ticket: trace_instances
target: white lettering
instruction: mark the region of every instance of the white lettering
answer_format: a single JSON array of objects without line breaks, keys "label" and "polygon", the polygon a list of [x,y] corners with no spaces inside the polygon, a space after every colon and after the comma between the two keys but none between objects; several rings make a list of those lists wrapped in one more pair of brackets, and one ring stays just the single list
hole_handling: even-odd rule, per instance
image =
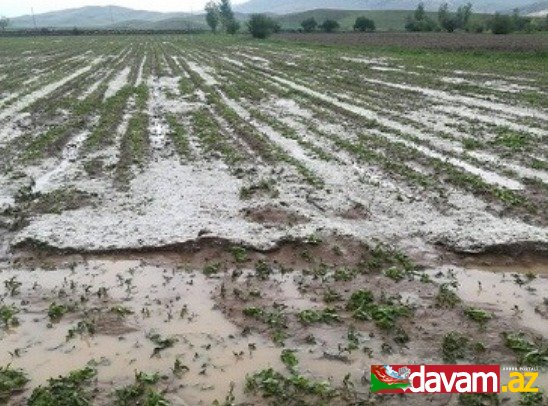
[{"label": "white lettering", "polygon": [[[497,392],[499,385],[497,374],[493,372],[488,373],[480,372],[472,372],[473,382],[473,391],[476,392],[478,391],[478,382],[482,379],[482,392],[489,392],[487,391]],[[488,380],[491,378],[492,380],[492,388],[493,389],[489,390],[489,384]]]}]

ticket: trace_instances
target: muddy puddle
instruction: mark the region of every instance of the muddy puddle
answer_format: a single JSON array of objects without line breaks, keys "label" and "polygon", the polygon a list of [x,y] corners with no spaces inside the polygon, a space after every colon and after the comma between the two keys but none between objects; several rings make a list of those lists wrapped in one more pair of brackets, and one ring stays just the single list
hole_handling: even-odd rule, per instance
[{"label": "muddy puddle", "polygon": [[[273,344],[269,338],[256,333],[242,334],[242,329],[222,314],[212,297],[212,293],[219,285],[219,279],[205,277],[201,270],[193,271],[174,265],[154,265],[141,260],[111,260],[99,259],[77,264],[70,263],[50,269],[40,268],[2,269],[0,279],[8,282],[0,287],[1,304],[14,305],[17,309],[18,326],[0,331],[1,346],[0,365],[10,364],[25,371],[30,379],[29,389],[46,383],[48,378],[64,375],[90,364],[98,369],[99,386],[106,392],[132,383],[136,372],[158,372],[165,376],[161,386],[167,397],[174,405],[210,404],[216,399],[223,400],[233,383],[237,383],[233,394],[243,398],[243,384],[246,376],[263,367],[284,368],[280,358],[281,348]],[[320,353],[303,352],[299,356],[303,370],[323,379],[338,377],[340,362],[323,359]],[[280,292],[287,295],[287,305],[309,307],[310,302],[300,295],[290,275],[280,275],[274,279],[280,283]],[[49,314],[54,305],[62,305],[69,310],[58,320],[53,320]],[[160,350],[152,337],[156,334],[173,341],[173,346]],[[174,376],[173,369],[177,359],[184,365],[183,377]],[[94,327],[72,333],[84,321]],[[15,399],[24,403],[25,393]]]},{"label": "muddy puddle", "polygon": [[[36,386],[46,384],[48,379],[91,365],[98,370],[96,404],[110,404],[115,390],[131,384],[137,372],[158,373],[163,377],[157,387],[173,405],[211,404],[216,400],[223,401],[233,386],[233,394],[238,401],[253,401],[255,395],[245,392],[246,377],[269,368],[288,374],[280,356],[284,350],[294,351],[298,360],[299,374],[339,389],[348,373],[354,398],[369,399],[368,373],[371,363],[443,363],[439,346],[446,332],[457,330],[486,345],[486,351],[462,362],[494,362],[511,366],[518,365],[515,356],[500,343],[500,334],[521,330],[544,341],[548,335],[548,308],[545,298],[548,282],[542,271],[536,276],[507,268],[495,271],[475,268],[440,266],[395,280],[385,271],[363,271],[359,264],[369,257],[342,249],[356,265],[352,267],[331,263],[300,247],[291,253],[297,260],[289,261],[288,249],[251,258],[242,250],[232,251],[233,260],[214,253],[195,252],[190,256],[178,253],[144,254],[113,256],[74,256],[31,264],[27,261],[0,267],[0,305],[15,306],[18,324],[0,328],[0,364],[24,369],[30,380],[25,391],[12,397],[12,404],[23,404]],[[387,330],[381,329],[371,320],[357,320],[347,311],[353,292],[362,289],[369,289],[376,298],[389,297],[412,311]],[[437,308],[436,301],[441,284],[452,284],[463,305],[456,309]],[[478,307],[493,315],[485,327],[479,326],[462,316],[462,308]],[[327,307],[336,313],[332,321],[305,320],[304,315],[322,314]],[[457,398],[435,398],[432,404],[456,404]],[[270,319],[248,317],[252,309],[255,314],[268,314]],[[272,314],[284,321],[279,324],[272,322]],[[542,377],[540,385],[546,386],[548,382]],[[348,404],[345,399],[332,404]],[[224,262],[211,262],[218,257]]]},{"label": "muddy puddle", "polygon": [[[252,335],[242,337],[238,328],[216,310],[210,293],[217,282],[199,273],[144,264],[140,261],[98,260],[74,266],[49,270],[40,269],[4,270],[0,275],[3,280],[14,278],[22,284],[15,295],[6,297],[3,301],[20,307],[19,326],[3,333],[0,364],[4,365],[10,363],[27,371],[33,386],[44,384],[49,377],[66,374],[94,361],[98,364],[99,380],[106,385],[122,386],[132,382],[136,371],[157,372],[171,376],[165,383],[173,404],[208,404],[227,395],[232,381],[239,382],[258,365],[278,365],[279,350],[260,336]],[[75,307],[56,322],[51,322],[47,312],[52,303]],[[95,334],[85,332],[69,339],[69,331],[83,319],[95,325]],[[156,345],[150,338],[155,334],[177,341],[169,348],[155,352]],[[177,358],[188,368],[183,380],[176,379],[170,372]],[[1,293],[7,295],[5,285]],[[250,351],[251,343],[257,350]]]},{"label": "muddy puddle", "polygon": [[[443,283],[455,281],[457,285],[456,291],[462,300],[497,313],[502,316],[514,319],[525,328],[529,328],[548,338],[547,306],[543,301],[548,291],[548,277],[545,269],[537,269],[542,274],[536,275],[531,273],[531,269],[527,266],[527,272],[518,272],[525,270],[518,267],[486,267],[482,269],[474,268],[462,268],[446,266],[428,272],[432,277]],[[442,272],[444,276],[436,276]]]}]

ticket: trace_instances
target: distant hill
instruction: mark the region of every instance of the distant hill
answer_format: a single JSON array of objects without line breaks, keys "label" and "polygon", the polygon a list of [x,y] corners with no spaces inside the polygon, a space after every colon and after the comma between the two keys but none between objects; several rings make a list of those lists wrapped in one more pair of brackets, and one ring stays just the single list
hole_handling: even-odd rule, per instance
[{"label": "distant hill", "polygon": [[[237,11],[245,13],[260,13],[269,12],[279,14],[285,14],[317,9],[367,10],[410,10],[415,8],[420,0],[278,0],[274,1],[270,0],[250,0],[234,7]],[[476,12],[484,12],[491,13],[497,11],[502,11],[518,7],[523,7],[534,3],[539,0],[470,0]],[[453,9],[468,2],[468,0],[423,0],[427,9],[433,11],[438,9],[441,3],[448,2]]]},{"label": "distant hill", "polygon": [[[176,16],[154,21],[138,20],[129,20],[110,25],[105,26],[105,28],[122,29],[134,29],[157,30],[188,29],[186,28],[199,29],[209,29],[205,20],[205,15],[200,13],[201,14],[185,14],[182,16]],[[235,13],[235,18],[240,21],[243,22],[248,19],[248,15],[240,13]],[[170,15],[171,13],[166,14]]]},{"label": "distant hill", "polygon": [[101,27],[107,29],[134,30],[138,29],[145,30],[175,30],[192,28],[190,29],[208,29],[204,18],[199,16],[194,17],[175,17],[157,21],[135,20],[129,20],[114,24]]},{"label": "distant hill", "polygon": [[[97,6],[86,7],[57,11],[34,15],[38,27],[67,28],[79,27],[80,28],[93,28],[131,24],[138,22],[154,23],[159,21],[173,19],[188,19],[192,20],[193,16],[189,13],[166,13],[150,11],[136,10],[122,7],[110,6],[103,7]],[[33,27],[33,21],[32,16],[27,15],[10,19],[10,26],[13,28],[26,28]]]},{"label": "distant hill", "polygon": [[541,16],[545,16],[548,12],[548,0],[544,0],[546,1],[540,1],[530,5],[523,7],[520,8],[520,12],[522,15]]},{"label": "distant hill", "polygon": [[[169,13],[139,10],[113,6],[89,6],[85,7],[51,12],[35,15],[36,22],[38,27],[57,28],[92,28],[115,29],[144,29],[148,30],[163,29],[184,29],[188,28],[199,29],[207,29],[204,12],[192,13],[177,12]],[[10,28],[30,28],[34,26],[32,15],[10,18]],[[238,20],[243,21],[247,20],[247,15],[236,12],[235,15]]]}]

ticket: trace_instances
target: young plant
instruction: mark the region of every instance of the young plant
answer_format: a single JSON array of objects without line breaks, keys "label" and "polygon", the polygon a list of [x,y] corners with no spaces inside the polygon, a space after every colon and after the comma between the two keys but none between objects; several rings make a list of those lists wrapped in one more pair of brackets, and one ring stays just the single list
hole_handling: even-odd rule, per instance
[{"label": "young plant", "polygon": [[455,292],[450,288],[450,284],[446,283],[439,286],[439,291],[435,299],[436,306],[443,308],[454,308],[457,304],[461,302],[461,300]]},{"label": "young plant", "polygon": [[4,367],[0,367],[0,403],[7,403],[12,395],[23,390],[24,390],[26,384],[29,380],[26,375],[24,371],[20,369],[14,369],[9,364]]},{"label": "young plant", "polygon": [[248,257],[248,255],[247,251],[245,247],[238,246],[234,246],[230,250],[236,262],[241,263],[246,261]]},{"label": "young plant", "polygon": [[335,309],[331,308],[328,308],[320,310],[310,309],[306,309],[299,312],[297,316],[300,322],[306,325],[308,324],[321,323],[331,324],[331,323],[340,321],[340,317],[337,313]]},{"label": "young plant", "polygon": [[68,312],[68,308],[64,305],[59,305],[54,302],[52,303],[51,303],[48,309],[48,318],[49,316],[51,322],[57,322]]},{"label": "young plant", "polygon": [[455,331],[451,331],[443,337],[442,348],[442,355],[444,362],[449,363],[456,363],[458,359],[463,359],[465,358],[469,342],[469,338],[460,333]]},{"label": "young plant", "polygon": [[504,332],[502,335],[505,345],[516,353],[520,364],[528,366],[537,366],[544,367],[548,365],[548,344],[542,339],[532,341],[527,338],[523,332]]},{"label": "young plant", "polygon": [[159,356],[161,351],[165,349],[173,347],[178,341],[178,339],[174,337],[166,338],[162,338],[160,334],[151,332],[147,336],[148,339],[153,342],[157,346],[153,350],[152,356]]},{"label": "young plant", "polygon": [[71,405],[87,406],[92,404],[92,395],[91,384],[93,379],[96,375],[97,371],[89,366],[83,369],[70,372],[68,376],[61,376],[58,378],[49,378],[47,386],[39,386],[33,391],[28,401],[28,406],[62,405],[73,406]]},{"label": "young plant", "polygon": [[19,325],[19,321],[16,315],[20,310],[14,306],[2,305],[0,308],[0,326],[3,326],[4,329],[8,329],[8,328],[17,326]]},{"label": "young plant", "polygon": [[474,321],[480,324],[480,325],[484,325],[492,318],[492,314],[481,309],[476,308],[472,307],[469,307],[464,310],[464,314],[469,318]]},{"label": "young plant", "polygon": [[13,276],[13,277],[9,279],[4,281],[4,285],[10,296],[14,296],[18,294],[19,293],[19,289],[22,285],[22,283],[18,281],[17,282],[16,276]]},{"label": "young plant", "polygon": [[142,372],[136,372],[134,383],[120,389],[116,389],[113,395],[114,397],[114,406],[121,406],[145,405],[150,406],[169,406],[170,403],[164,397],[162,394],[156,391],[155,387],[160,380],[160,375],[157,373],[150,374]]}]

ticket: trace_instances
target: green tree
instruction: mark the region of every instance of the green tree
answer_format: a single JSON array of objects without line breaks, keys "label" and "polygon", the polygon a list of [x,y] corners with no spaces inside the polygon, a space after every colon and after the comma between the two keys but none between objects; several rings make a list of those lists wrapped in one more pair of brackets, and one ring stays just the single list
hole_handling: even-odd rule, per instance
[{"label": "green tree", "polygon": [[443,26],[443,21],[444,21],[450,17],[449,7],[447,2],[445,2],[440,5],[438,12],[438,20],[441,26],[442,24]]},{"label": "green tree", "polygon": [[0,19],[0,30],[5,31],[9,25],[10,23],[10,22],[9,18],[2,16]]},{"label": "green tree", "polygon": [[361,16],[356,18],[355,22],[354,27],[353,27],[355,31],[368,32],[373,32],[376,30],[375,23],[373,20],[363,16]]},{"label": "green tree", "polygon": [[326,19],[321,25],[320,27],[324,32],[331,33],[339,29],[340,25],[339,24],[336,20],[328,19]]},{"label": "green tree", "polygon": [[455,17],[450,14],[449,9],[448,3],[442,3],[438,11],[438,22],[442,28],[449,32],[453,32],[457,27],[457,21]]},{"label": "green tree", "polygon": [[266,38],[276,31],[277,23],[271,18],[264,14],[252,14],[247,24],[249,31],[253,37],[262,39]]},{"label": "green tree", "polygon": [[414,13],[414,17],[416,21],[422,21],[426,19],[427,17],[425,9],[424,3],[420,2],[417,7]]},{"label": "green tree", "polygon": [[432,19],[427,16],[424,5],[421,1],[417,7],[413,15],[409,15],[406,20],[405,29],[408,31],[433,31],[438,29],[437,25]]},{"label": "green tree", "polygon": [[216,31],[220,21],[220,17],[219,8],[217,4],[213,1],[212,0],[207,3],[205,7],[206,15],[206,21],[208,25],[215,34]]},{"label": "green tree", "polygon": [[226,32],[233,35],[237,33],[240,29],[240,23],[234,19],[228,22],[226,26]]},{"label": "green tree", "polygon": [[301,22],[301,27],[303,28],[304,32],[311,32],[315,31],[318,25],[318,24],[314,17],[311,17],[306,19]]},{"label": "green tree", "polygon": [[238,22],[235,20],[234,13],[231,6],[230,0],[221,0],[220,5],[218,6],[220,18],[221,23],[224,29],[227,33],[234,34],[238,31],[240,27]]},{"label": "green tree", "polygon": [[511,16],[507,15],[503,15],[499,13],[496,13],[491,21],[491,29],[494,34],[507,34],[513,32],[513,24]]},{"label": "green tree", "polygon": [[469,1],[466,5],[461,6],[457,9],[456,18],[456,22],[457,28],[464,29],[469,25],[470,19],[472,15],[472,5]]},{"label": "green tree", "polygon": [[526,17],[522,17],[520,14],[519,9],[517,9],[517,8],[513,10],[512,19],[513,29],[518,31],[522,31],[524,30],[530,25],[531,21],[530,19]]}]

